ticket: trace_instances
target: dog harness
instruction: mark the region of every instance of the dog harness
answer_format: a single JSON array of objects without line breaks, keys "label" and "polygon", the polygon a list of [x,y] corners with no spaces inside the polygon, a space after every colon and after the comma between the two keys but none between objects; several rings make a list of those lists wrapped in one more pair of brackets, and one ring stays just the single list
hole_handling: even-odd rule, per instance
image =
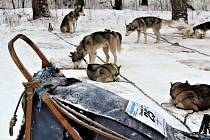
[{"label": "dog harness", "polygon": [[119,67],[115,64],[112,64],[112,73],[113,75],[117,75],[119,73],[118,68]]}]

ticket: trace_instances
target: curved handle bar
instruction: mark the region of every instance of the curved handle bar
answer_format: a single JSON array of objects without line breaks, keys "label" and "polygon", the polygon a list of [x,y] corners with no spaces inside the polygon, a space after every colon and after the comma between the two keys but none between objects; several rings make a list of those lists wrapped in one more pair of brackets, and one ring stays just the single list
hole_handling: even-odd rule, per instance
[{"label": "curved handle bar", "polygon": [[17,34],[19,35],[16,35],[13,39],[9,41],[8,46],[9,51],[12,58],[16,65],[28,81],[30,81],[34,78],[32,76],[24,66],[19,59],[14,49],[14,43],[17,39],[21,38],[20,39],[24,40],[27,44],[31,46],[31,47],[36,53],[42,61],[42,68],[49,67],[53,66],[52,65],[44,55],[41,51],[29,38],[22,34]]}]

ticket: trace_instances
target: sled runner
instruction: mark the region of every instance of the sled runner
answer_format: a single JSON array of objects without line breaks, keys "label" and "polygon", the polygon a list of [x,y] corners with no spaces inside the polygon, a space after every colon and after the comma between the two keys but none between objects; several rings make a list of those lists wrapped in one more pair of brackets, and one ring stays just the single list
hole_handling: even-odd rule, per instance
[{"label": "sled runner", "polygon": [[[32,140],[50,139],[51,140],[80,140],[84,139],[91,140],[105,140],[109,139],[118,140],[127,139],[138,140],[147,140],[151,139],[166,140],[170,140],[183,139],[187,140],[200,139],[210,139],[206,134],[197,134],[184,132],[174,128],[167,124],[164,127],[166,134],[162,134],[157,130],[129,115],[126,110],[129,101],[119,96],[112,92],[88,83],[82,82],[73,78],[66,78],[60,71],[60,70],[51,64],[39,49],[29,38],[22,34],[18,34],[8,44],[10,54],[16,65],[28,81],[28,82],[24,84],[25,88],[22,99],[23,105],[25,123],[24,123],[22,128],[23,132],[19,135],[19,139]],[[37,54],[42,62],[42,69],[32,76],[20,61],[14,49],[14,42],[18,39],[23,39]],[[10,136],[13,132],[12,130],[16,120],[14,116],[10,123]]]}]

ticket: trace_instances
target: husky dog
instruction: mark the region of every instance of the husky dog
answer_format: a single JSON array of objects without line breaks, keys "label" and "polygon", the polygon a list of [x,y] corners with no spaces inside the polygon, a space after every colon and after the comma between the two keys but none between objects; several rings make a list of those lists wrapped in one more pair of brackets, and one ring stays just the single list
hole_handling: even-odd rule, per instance
[{"label": "husky dog", "polygon": [[184,35],[182,36],[188,38],[192,37],[192,36],[194,32],[193,31],[193,27],[189,26],[191,25],[186,26],[188,25],[184,26],[180,26],[176,27],[177,29],[177,34]]},{"label": "husky dog", "polygon": [[152,28],[157,38],[156,42],[154,43],[159,43],[160,39],[160,30],[162,25],[171,25],[175,23],[175,21],[173,20],[169,20],[161,19],[157,17],[153,17],[150,16],[146,17],[142,17],[134,19],[132,22],[127,25],[126,26],[126,32],[125,36],[131,35],[129,34],[135,31],[137,31],[138,35],[137,42],[138,44],[140,37],[140,33],[143,32],[144,34],[145,43],[147,43],[147,30],[148,28]]},{"label": "husky dog", "polygon": [[188,38],[201,39],[205,37],[203,35],[199,30],[193,31],[193,27],[192,27],[189,25],[185,25],[183,26],[179,26],[175,27],[177,30],[177,34],[183,35],[183,38]]},{"label": "husky dog", "polygon": [[97,56],[97,52],[96,50],[100,48],[103,48],[103,50],[106,56],[106,63],[110,62],[109,61],[109,50],[110,50],[114,57],[114,62],[116,65],[117,61],[117,52],[120,52],[121,48],[121,41],[122,37],[120,33],[114,31],[106,30],[104,31],[95,32],[89,35],[85,36],[77,47],[75,52],[70,52],[72,60],[74,63],[74,68],[78,68],[78,67],[80,64],[82,59],[88,54],[89,54],[89,63],[92,64],[95,62],[96,54]]},{"label": "husky dog", "polygon": [[193,28],[194,34],[196,30],[201,30],[203,32],[203,36],[205,39],[206,35],[206,33],[209,29],[210,31],[210,22],[207,22],[203,23],[194,27]]},{"label": "husky dog", "polygon": [[102,82],[109,82],[116,81],[117,79],[117,77],[120,73],[120,68],[121,66],[118,67],[116,64],[112,64],[111,63],[107,64],[101,64],[103,65],[97,64],[88,64],[87,69],[87,74],[90,79],[95,81]]},{"label": "husky dog", "polygon": [[60,28],[61,32],[65,33],[68,32],[72,33],[75,32],[76,26],[76,21],[77,21],[79,16],[81,15],[85,16],[83,9],[83,7],[79,6],[78,6],[73,10],[75,11],[72,11],[64,17],[64,18],[61,24]]},{"label": "husky dog", "polygon": [[182,26],[174,27],[178,30],[177,31],[176,33],[184,36],[182,37],[184,38],[189,38],[200,39],[204,38],[203,34],[197,30],[195,32],[193,31],[193,27],[192,27],[188,25],[189,26]]},{"label": "husky dog", "polygon": [[203,84],[197,85],[191,85],[186,81],[185,83],[177,82],[172,84],[171,82],[170,94],[172,98],[173,104],[178,108],[197,111],[202,110],[209,108],[210,108],[210,85]]}]

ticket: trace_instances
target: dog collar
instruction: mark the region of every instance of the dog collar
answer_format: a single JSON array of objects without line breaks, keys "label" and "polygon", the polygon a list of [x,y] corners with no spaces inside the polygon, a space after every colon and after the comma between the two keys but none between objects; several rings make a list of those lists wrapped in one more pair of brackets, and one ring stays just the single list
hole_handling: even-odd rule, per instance
[{"label": "dog collar", "polygon": [[119,67],[115,64],[112,64],[112,74],[115,75],[119,73],[118,68]]}]

